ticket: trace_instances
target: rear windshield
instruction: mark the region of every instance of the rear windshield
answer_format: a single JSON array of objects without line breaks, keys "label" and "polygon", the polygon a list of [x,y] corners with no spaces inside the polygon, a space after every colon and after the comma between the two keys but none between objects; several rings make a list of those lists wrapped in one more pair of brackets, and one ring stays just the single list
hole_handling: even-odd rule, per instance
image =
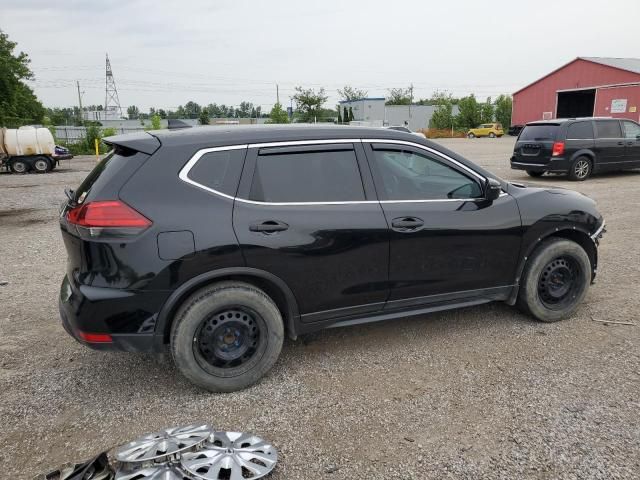
[{"label": "rear windshield", "polygon": [[131,158],[136,156],[147,157],[149,156],[129,149],[121,148],[117,148],[108,153],[94,168],[83,181],[74,194],[74,201],[79,204],[83,203],[91,190],[94,189],[98,190],[103,186],[119,171],[129,162]]},{"label": "rear windshield", "polygon": [[534,141],[555,140],[559,129],[559,125],[555,124],[541,124],[539,125],[527,125],[522,131],[519,137],[519,140],[528,141]]}]

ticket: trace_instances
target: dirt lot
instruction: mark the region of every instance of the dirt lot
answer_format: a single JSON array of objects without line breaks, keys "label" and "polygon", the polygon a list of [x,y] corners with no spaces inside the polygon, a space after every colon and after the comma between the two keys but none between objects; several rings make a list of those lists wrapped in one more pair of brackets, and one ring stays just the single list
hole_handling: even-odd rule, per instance
[{"label": "dirt lot", "polygon": [[[470,478],[611,479],[640,477],[640,286],[640,171],[602,176],[577,184],[555,176],[532,182],[564,186],[580,190],[597,200],[609,230],[601,246],[598,281],[572,319],[556,324],[540,324],[500,303],[391,322],[325,331],[303,341],[287,342],[277,366],[259,385],[237,394],[213,395],[196,389],[181,377],[170,363],[158,364],[145,355],[95,352],[78,345],[62,330],[57,313],[57,294],[66,259],[56,219],[65,186],[76,187],[94,163],[92,159],[75,159],[48,175],[0,175],[0,280],[9,283],[0,287],[0,472],[2,478],[29,478],[67,461],[82,459],[144,433],[175,425],[206,421],[221,429],[251,431],[270,439],[282,453],[273,479],[377,479]],[[531,181],[525,174],[507,168],[514,139],[447,140],[441,142],[510,180]],[[600,323],[594,320],[635,323],[630,325]]]}]

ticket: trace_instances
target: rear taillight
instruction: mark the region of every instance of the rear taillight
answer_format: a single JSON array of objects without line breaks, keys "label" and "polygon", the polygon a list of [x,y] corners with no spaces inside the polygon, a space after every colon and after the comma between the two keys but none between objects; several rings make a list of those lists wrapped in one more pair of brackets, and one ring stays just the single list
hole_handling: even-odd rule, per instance
[{"label": "rear taillight", "polygon": [[554,142],[552,149],[552,156],[558,156],[563,155],[565,147],[565,143],[563,142]]},{"label": "rear taillight", "polygon": [[116,236],[126,236],[138,234],[152,225],[151,221],[143,215],[121,201],[96,201],[75,207],[68,211],[66,215],[68,223],[76,227],[80,236],[87,237]]},{"label": "rear taillight", "polygon": [[81,339],[89,343],[112,343],[113,340],[110,334],[91,333],[80,331],[78,331],[78,334]]}]

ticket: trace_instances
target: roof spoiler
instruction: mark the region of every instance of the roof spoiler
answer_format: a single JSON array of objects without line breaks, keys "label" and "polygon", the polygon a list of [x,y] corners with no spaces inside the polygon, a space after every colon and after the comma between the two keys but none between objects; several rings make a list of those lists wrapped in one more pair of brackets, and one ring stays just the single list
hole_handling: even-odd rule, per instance
[{"label": "roof spoiler", "polygon": [[174,129],[191,128],[192,126],[179,119],[168,119],[168,129],[170,130]]},{"label": "roof spoiler", "polygon": [[117,135],[108,137],[101,139],[104,143],[112,147],[122,147],[144,153],[151,155],[160,147],[161,143],[156,137],[147,132],[136,132],[131,134]]}]

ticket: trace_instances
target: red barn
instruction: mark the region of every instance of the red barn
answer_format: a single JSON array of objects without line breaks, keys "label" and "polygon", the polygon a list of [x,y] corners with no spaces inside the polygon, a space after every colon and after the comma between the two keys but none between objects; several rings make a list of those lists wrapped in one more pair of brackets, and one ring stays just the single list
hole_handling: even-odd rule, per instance
[{"label": "red barn", "polygon": [[640,58],[579,57],[523,88],[513,94],[512,125],[522,125],[532,121],[545,119],[599,116],[631,119],[640,122]]}]

